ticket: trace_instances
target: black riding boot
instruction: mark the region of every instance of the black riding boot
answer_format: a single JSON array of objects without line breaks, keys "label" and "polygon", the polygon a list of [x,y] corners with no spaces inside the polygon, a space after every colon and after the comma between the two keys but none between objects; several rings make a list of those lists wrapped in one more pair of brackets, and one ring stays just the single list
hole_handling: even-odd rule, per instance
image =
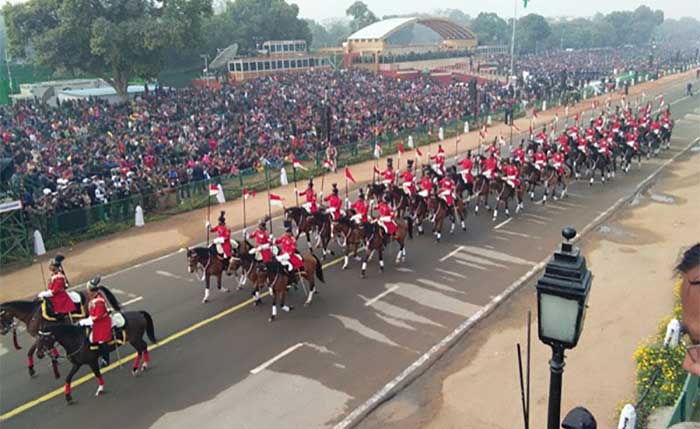
[{"label": "black riding boot", "polygon": [[228,273],[228,267],[230,262],[230,258],[224,258],[222,263],[223,267],[223,271],[227,272],[228,275],[231,275],[231,273]]},{"label": "black riding boot", "polygon": [[99,343],[100,358],[102,362],[101,363],[101,367],[105,367],[109,365],[110,363],[110,356],[109,345],[105,343],[101,343],[100,345]]}]

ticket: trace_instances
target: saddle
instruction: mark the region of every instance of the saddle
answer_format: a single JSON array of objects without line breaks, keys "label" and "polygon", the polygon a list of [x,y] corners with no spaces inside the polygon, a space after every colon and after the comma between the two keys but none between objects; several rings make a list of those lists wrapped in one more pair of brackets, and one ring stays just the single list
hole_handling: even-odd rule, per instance
[{"label": "saddle", "polygon": [[[126,320],[122,314],[118,312],[110,314],[112,330],[112,340],[107,344],[118,346],[125,344],[128,340],[126,329]],[[86,335],[90,344],[90,350],[98,350],[100,345],[92,342],[92,321],[89,317],[85,319],[81,320],[81,326],[84,326],[86,330]]]},{"label": "saddle", "polygon": [[[42,317],[45,321],[54,322],[59,321],[66,318],[79,319],[86,317],[87,313],[80,299],[80,295],[74,292],[68,292],[71,299],[76,305],[77,310],[71,313],[56,313],[54,310],[50,299],[40,298],[41,304],[41,311]],[[77,302],[75,296],[77,295]]]}]

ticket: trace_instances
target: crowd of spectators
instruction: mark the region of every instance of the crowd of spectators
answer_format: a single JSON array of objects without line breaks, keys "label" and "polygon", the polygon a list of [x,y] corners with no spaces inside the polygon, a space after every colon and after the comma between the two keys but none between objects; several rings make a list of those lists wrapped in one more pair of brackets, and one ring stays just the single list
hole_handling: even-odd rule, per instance
[{"label": "crowd of spectators", "polygon": [[[315,70],[300,74],[282,74],[254,79],[238,85],[226,85],[220,90],[206,88],[160,89],[144,93],[130,103],[112,104],[96,99],[64,102],[54,108],[34,101],[0,107],[0,129],[3,190],[12,192],[29,207],[50,212],[67,210],[120,199],[135,193],[146,193],[196,182],[221,175],[237,174],[246,169],[259,169],[265,159],[276,166],[293,150],[298,157],[310,156],[324,149],[322,120],[327,104],[331,113],[331,143],[337,146],[370,143],[379,136],[439,126],[463,118],[474,110],[474,100],[466,83],[457,81],[440,84],[422,75],[413,80],[394,79],[358,69],[334,71]],[[643,64],[644,56],[617,55],[615,51],[601,50],[522,57],[516,62],[517,72],[528,71],[526,80],[520,72],[517,90],[496,80],[478,86],[481,112],[507,109],[518,103],[526,106],[537,98],[543,98],[576,84],[576,80],[597,78],[617,70],[635,69]],[[504,67],[509,58],[501,55],[488,59]],[[562,70],[568,76],[562,81]]]}]

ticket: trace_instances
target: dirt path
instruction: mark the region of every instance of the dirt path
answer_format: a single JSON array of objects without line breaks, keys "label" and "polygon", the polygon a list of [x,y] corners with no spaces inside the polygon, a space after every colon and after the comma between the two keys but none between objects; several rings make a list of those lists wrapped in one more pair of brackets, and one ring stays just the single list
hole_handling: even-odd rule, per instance
[{"label": "dirt path", "polygon": [[[204,241],[206,237],[204,225],[206,218],[206,209],[200,209],[157,222],[151,223],[142,228],[134,228],[126,232],[80,243],[73,247],[53,250],[38,261],[45,262],[59,252],[67,256],[65,266],[73,285],[86,280],[97,274],[102,274],[132,266],[136,264]],[[40,264],[36,262],[31,265],[0,276],[0,302],[26,297],[42,290],[44,283]],[[647,100],[651,99],[662,86],[685,81],[695,71],[664,77],[657,81],[644,83],[631,88],[627,100],[633,100],[644,93]],[[458,148],[454,138],[440,142],[448,156],[454,156],[457,149],[462,153],[479,146],[479,134],[477,130],[460,136]],[[240,199],[212,208],[212,220],[216,219],[219,210],[226,210],[228,225],[234,230],[242,229],[242,204]],[[267,195],[262,193],[255,198],[247,201],[247,218],[254,223],[267,214]],[[355,187],[371,182],[373,161],[351,166],[351,170],[358,183]],[[556,115],[563,120],[565,116],[564,109],[558,108],[539,113],[535,128],[550,123]],[[293,184],[275,190],[290,206],[294,203]],[[509,136],[510,128],[500,123],[489,128],[488,140],[498,135]],[[333,182],[344,186],[343,171],[326,176],[326,196]],[[578,112],[591,111],[592,98],[568,109],[571,118]],[[423,162],[427,162],[427,154],[437,152],[438,142],[422,147]],[[518,128],[524,131],[528,129],[530,122],[529,117],[515,121]],[[414,159],[415,155],[412,151],[405,153],[405,159]],[[606,96],[598,97],[600,107],[605,104]],[[613,94],[611,100],[619,99],[622,94]],[[273,216],[282,213],[279,209],[273,211]],[[378,164],[385,165],[385,159],[381,159]]]},{"label": "dirt path", "polygon": [[[672,172],[665,173],[660,180],[631,206],[603,225],[582,244],[594,281],[584,333],[577,349],[567,353],[561,416],[576,405],[584,405],[597,417],[599,427],[608,428],[617,426],[616,406],[634,398],[634,368],[633,353],[642,340],[655,332],[660,319],[670,313],[673,305],[671,270],[681,247],[700,241],[700,197],[700,154],[696,152],[688,160],[675,164]],[[522,290],[493,314],[435,366],[406,390],[377,410],[359,426],[366,428],[522,428],[516,349],[516,342],[525,344],[527,310],[533,311],[533,334],[531,412],[531,428],[546,427],[549,350],[537,340],[535,288],[529,287]]]}]

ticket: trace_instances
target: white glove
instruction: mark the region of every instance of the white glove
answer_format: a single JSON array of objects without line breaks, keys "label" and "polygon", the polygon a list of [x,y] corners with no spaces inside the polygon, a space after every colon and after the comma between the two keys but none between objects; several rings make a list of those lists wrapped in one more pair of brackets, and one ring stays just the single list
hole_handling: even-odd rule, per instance
[{"label": "white glove", "polygon": [[51,291],[43,291],[36,295],[40,298],[49,298],[53,296]]},{"label": "white glove", "polygon": [[81,326],[92,326],[92,319],[90,318],[85,318],[83,319],[82,319],[77,323]]},{"label": "white glove", "polygon": [[208,221],[206,222],[205,223],[205,228],[209,229],[211,226],[210,222]]}]

